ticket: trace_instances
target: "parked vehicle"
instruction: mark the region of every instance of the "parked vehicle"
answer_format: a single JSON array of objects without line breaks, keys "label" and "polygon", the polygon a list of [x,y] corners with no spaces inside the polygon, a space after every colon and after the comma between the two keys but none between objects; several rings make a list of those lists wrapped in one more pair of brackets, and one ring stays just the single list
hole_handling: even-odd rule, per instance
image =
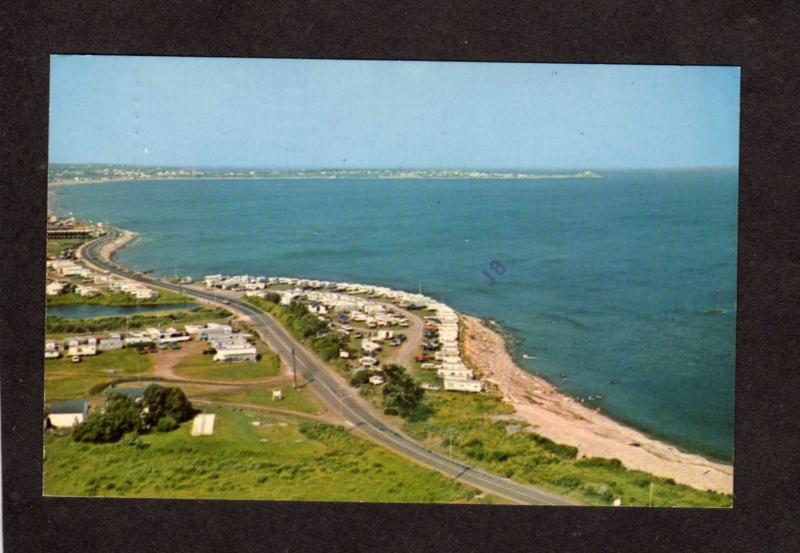
[{"label": "parked vehicle", "polygon": [[71,361],[74,363],[79,363],[81,360],[80,356],[79,356],[76,355],[71,357]]}]

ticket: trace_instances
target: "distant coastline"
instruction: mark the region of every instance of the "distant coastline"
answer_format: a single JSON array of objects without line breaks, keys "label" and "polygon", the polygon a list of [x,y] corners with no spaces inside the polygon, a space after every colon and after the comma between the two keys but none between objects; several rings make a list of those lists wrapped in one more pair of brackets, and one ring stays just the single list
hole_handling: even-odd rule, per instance
[{"label": "distant coastline", "polygon": [[48,186],[61,186],[73,184],[95,184],[99,183],[168,180],[332,180],[340,179],[361,180],[409,180],[413,179],[428,180],[465,180],[470,179],[537,180],[596,179],[603,176],[592,171],[549,173],[499,170],[501,171],[446,169],[365,169],[341,170],[330,169],[310,170],[211,170],[207,169],[143,167],[104,165],[59,165],[55,164],[50,166],[48,174]]}]

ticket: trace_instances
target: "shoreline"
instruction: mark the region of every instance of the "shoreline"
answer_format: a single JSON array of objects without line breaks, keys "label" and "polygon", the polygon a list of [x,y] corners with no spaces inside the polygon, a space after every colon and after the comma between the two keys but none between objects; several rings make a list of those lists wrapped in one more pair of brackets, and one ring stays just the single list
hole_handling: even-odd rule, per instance
[{"label": "shoreline", "polygon": [[[729,494],[733,494],[733,465],[708,459],[699,454],[682,451],[670,443],[648,436],[641,431],[584,406],[543,378],[532,374],[519,367],[512,358],[507,341],[500,328],[492,329],[479,318],[453,310],[458,315],[462,329],[460,346],[465,358],[469,360],[476,370],[476,378],[497,387],[504,401],[513,407],[515,412],[511,417],[530,424],[536,432],[556,442],[577,447],[581,455],[619,459],[626,468],[643,471],[703,490],[708,489]],[[121,235],[102,249],[101,254],[107,259],[112,259],[118,251],[136,240],[140,234],[119,228]],[[451,308],[432,298],[424,296],[428,300]]]},{"label": "shoreline", "polygon": [[299,176],[292,175],[280,176],[253,176],[187,177],[157,177],[96,179],[77,181],[48,181],[47,188],[89,184],[99,184],[136,182],[204,180],[212,181],[225,180],[323,180],[327,181],[366,180],[593,180],[602,178],[601,175],[592,176],[586,175],[554,174],[552,175],[529,175],[518,177],[489,176],[485,177],[443,176],[424,177],[404,176],[351,176],[341,177]]},{"label": "shoreline", "polygon": [[496,386],[505,402],[516,410],[512,417],[531,425],[536,432],[556,442],[578,447],[580,455],[619,459],[627,469],[640,470],[703,490],[708,489],[729,494],[733,494],[733,465],[710,460],[698,454],[681,451],[676,446],[649,436],[634,428],[626,425],[583,405],[570,396],[560,391],[545,379],[534,375],[517,366],[509,353],[506,341],[498,331],[490,328],[477,317],[460,314],[464,327],[463,349],[466,357],[472,361],[480,378]]}]

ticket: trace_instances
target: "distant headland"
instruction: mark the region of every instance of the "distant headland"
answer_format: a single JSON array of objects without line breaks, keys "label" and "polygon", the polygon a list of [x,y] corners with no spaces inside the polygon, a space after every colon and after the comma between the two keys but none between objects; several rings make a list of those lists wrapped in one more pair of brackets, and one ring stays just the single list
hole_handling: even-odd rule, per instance
[{"label": "distant headland", "polygon": [[262,169],[230,169],[186,168],[105,164],[50,164],[48,168],[48,185],[59,185],[139,180],[224,179],[482,179],[518,179],[525,180],[602,178],[602,176],[589,170],[574,173],[562,172],[533,172],[529,171],[452,169],[318,169],[296,170]]}]

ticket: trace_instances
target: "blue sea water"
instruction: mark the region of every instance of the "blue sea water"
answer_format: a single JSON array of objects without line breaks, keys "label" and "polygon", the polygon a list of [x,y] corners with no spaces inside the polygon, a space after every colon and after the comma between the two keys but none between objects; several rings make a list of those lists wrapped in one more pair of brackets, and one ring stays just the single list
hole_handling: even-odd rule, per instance
[{"label": "blue sea water", "polygon": [[106,221],[143,234],[140,240],[120,253],[118,260],[139,269],[154,269],[156,273],[200,276],[211,273],[281,275],[376,284],[429,294],[461,311],[497,321],[510,335],[519,364],[576,396],[603,396],[592,403],[608,414],[687,449],[730,461],[733,455],[737,205],[738,185],[736,170],[605,171],[601,180],[306,180],[156,181],[78,185],[58,188],[53,208],[96,221]]}]

